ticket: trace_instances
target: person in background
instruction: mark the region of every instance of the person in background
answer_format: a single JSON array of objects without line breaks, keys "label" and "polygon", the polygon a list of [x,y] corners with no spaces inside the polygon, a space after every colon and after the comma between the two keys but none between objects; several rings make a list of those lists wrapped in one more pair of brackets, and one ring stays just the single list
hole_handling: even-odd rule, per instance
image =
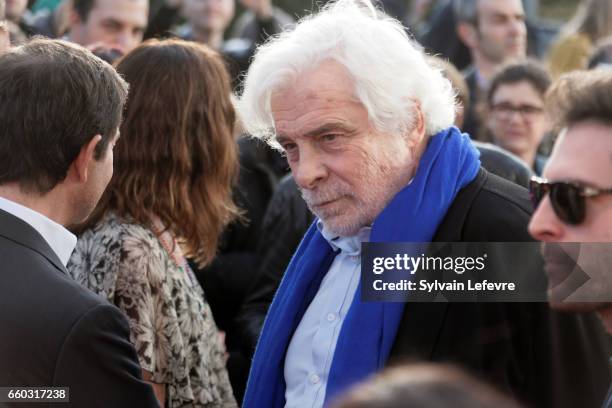
[{"label": "person in background", "polygon": [[553,79],[557,79],[564,73],[587,68],[588,61],[597,43],[605,37],[612,35],[612,2],[608,0],[583,0],[571,21],[566,24],[562,29],[558,39],[552,46],[548,58],[548,64]]},{"label": "person in background", "polygon": [[[554,266],[546,269],[552,282],[558,279],[555,275],[555,265],[560,259],[556,248],[563,247],[558,243],[612,243],[612,149],[612,70],[598,70],[571,73],[561,77],[552,87],[547,95],[548,109],[556,128],[562,130],[543,173],[543,179],[532,180],[531,191],[536,209],[529,224],[529,232],[536,239],[544,242],[543,251],[546,260]],[[549,296],[550,306],[566,311],[582,312],[590,310],[596,311],[608,333],[612,336],[612,303],[608,295],[608,301],[591,301],[579,303],[561,301],[555,295],[555,288],[551,286]],[[593,260],[599,263],[598,269],[602,269],[609,287],[612,280],[609,245],[604,252],[596,254]],[[604,408],[612,408],[612,385],[603,404]],[[585,244],[580,253],[583,257],[598,247]],[[589,339],[594,345],[601,341],[594,336]],[[574,244],[567,244],[566,249],[573,251]],[[600,265],[605,256],[609,260],[606,264]]]},{"label": "person in background", "polygon": [[[222,235],[217,256],[206,268],[194,267],[196,275],[208,295],[209,302],[217,323],[226,333],[226,343],[229,353],[228,370],[236,398],[241,401],[247,381],[249,361],[241,352],[241,340],[236,334],[235,320],[255,272],[254,267],[258,264],[256,250],[259,239],[259,230],[266,208],[279,180],[287,171],[286,161],[277,152],[261,141],[248,137],[240,137],[238,141],[241,173],[234,194],[235,200],[244,215],[243,220],[231,223]],[[280,32],[293,23],[293,19],[272,4],[272,0],[242,0],[241,4],[247,9],[236,22],[233,34],[227,32],[231,21],[235,16],[236,0],[183,0],[174,3],[173,8],[168,3],[154,16],[151,23],[152,29],[146,35],[152,35],[155,30],[164,34],[180,16],[186,20],[186,24],[176,27],[175,33],[183,39],[205,44],[217,50],[223,55],[232,78],[233,88],[238,89],[252,58],[256,45],[265,41],[269,36]],[[162,16],[166,21],[166,27],[160,26]]]},{"label": "person in background", "polygon": [[[520,159],[506,150],[490,143],[478,141],[471,139],[480,152],[480,159],[483,167],[490,172],[524,187],[528,187],[532,172]],[[440,69],[445,77],[450,81],[456,93],[456,108],[455,127],[462,128],[464,117],[465,107],[469,105],[469,92],[467,84],[463,77],[453,64],[438,57],[430,56],[429,59],[432,65]]]},{"label": "person in background", "polygon": [[496,69],[505,63],[513,59],[524,58],[526,54],[527,36],[524,11],[521,0],[455,0],[454,7],[457,23],[456,28],[461,41],[466,45],[470,52],[473,64],[466,70],[464,75],[470,91],[470,104],[466,111],[464,125],[462,129],[473,137],[478,139],[481,126],[481,121],[478,115],[479,105],[483,100],[484,94]]},{"label": "person in background", "polygon": [[451,407],[456,408],[519,408],[520,405],[489,386],[480,382],[454,366],[439,364],[412,364],[392,367],[356,386],[345,395],[341,397],[333,404],[331,408],[401,408],[408,407],[431,408]]},{"label": "person in background", "polygon": [[116,69],[130,84],[131,96],[127,105],[115,156],[116,175],[90,218],[80,228],[79,242],[68,266],[71,274],[78,282],[115,303],[129,317],[132,341],[136,347],[144,378],[153,385],[161,407],[198,406],[236,407],[225,365],[224,347],[205,297],[185,257],[192,257],[200,266],[209,263],[214,256],[221,231],[238,213],[231,197],[232,185],[237,175],[237,151],[233,135],[235,116],[230,97],[230,83],[221,56],[203,45],[177,40],[158,41],[150,40],[121,59]]},{"label": "person in background", "polygon": [[[155,7],[150,18],[148,29],[145,34],[145,38],[177,36],[183,39],[203,43],[217,50],[225,57],[235,88],[239,87],[241,75],[245,73],[257,44],[264,42],[269,36],[278,33],[291,26],[294,21],[289,15],[273,5],[271,0],[241,0],[241,5],[246,9],[234,25],[232,34],[226,32],[235,15],[236,0],[166,0]],[[184,24],[175,26],[183,20]]]},{"label": "person in background", "polygon": [[71,41],[91,49],[98,47],[103,47],[111,49],[116,49],[122,54],[128,53],[142,42],[144,31],[147,25],[148,13],[148,0],[74,0],[70,12],[67,39]]},{"label": "person in background", "polygon": [[[143,381],[134,346],[130,342],[128,321],[122,312],[113,305],[74,282],[65,267],[78,239],[66,227],[84,221],[94,208],[113,174],[113,148],[116,143],[128,86],[112,67],[81,47],[59,40],[36,39],[23,46],[13,48],[0,54],[0,260],[0,325],[2,329],[0,336],[0,385],[17,387],[69,387],[69,402],[76,407],[158,407],[152,387]],[[18,399],[15,403],[4,400],[2,406],[23,406]]]},{"label": "person in background", "polygon": [[513,63],[503,66],[493,77],[486,98],[486,126],[492,140],[495,144],[512,153],[524,161],[537,175],[541,175],[546,161],[545,157],[538,154],[538,149],[546,134],[551,130],[548,119],[544,111],[544,105],[545,95],[551,83],[550,77],[545,68],[535,61],[526,61]]}]

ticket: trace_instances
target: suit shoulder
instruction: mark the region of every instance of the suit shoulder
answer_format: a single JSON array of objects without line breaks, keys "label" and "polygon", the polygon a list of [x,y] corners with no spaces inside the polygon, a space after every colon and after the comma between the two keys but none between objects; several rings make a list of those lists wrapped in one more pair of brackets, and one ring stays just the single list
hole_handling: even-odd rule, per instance
[{"label": "suit shoulder", "polygon": [[527,189],[519,185],[504,179],[492,173],[488,173],[487,178],[484,183],[481,190],[477,196],[474,205],[496,205],[503,206],[504,209],[529,216],[531,215],[533,208],[529,197],[529,193]]},{"label": "suit shoulder", "polygon": [[532,211],[532,207],[527,189],[497,176],[489,173],[480,190],[475,196],[468,213],[464,227],[463,241],[516,242],[532,241],[528,233],[528,225]]}]

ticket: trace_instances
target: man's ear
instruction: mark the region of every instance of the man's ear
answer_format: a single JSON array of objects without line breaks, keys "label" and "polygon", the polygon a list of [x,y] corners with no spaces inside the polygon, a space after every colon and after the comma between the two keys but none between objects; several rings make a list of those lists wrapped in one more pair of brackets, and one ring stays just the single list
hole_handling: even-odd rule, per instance
[{"label": "man's ear", "polygon": [[72,165],[73,168],[78,181],[83,183],[87,182],[89,166],[95,158],[95,152],[96,148],[102,139],[102,135],[96,135],[85,145],[81,149],[78,155],[74,161]]},{"label": "man's ear", "polygon": [[456,31],[459,38],[464,44],[467,48],[472,49],[477,48],[478,44],[478,35],[476,27],[472,24],[464,22],[459,22],[456,27]]},{"label": "man's ear", "polygon": [[422,143],[425,137],[426,127],[425,123],[425,119],[420,105],[418,102],[415,102],[414,107],[414,120],[412,128],[409,133],[406,139],[408,146],[412,151],[416,151]]}]

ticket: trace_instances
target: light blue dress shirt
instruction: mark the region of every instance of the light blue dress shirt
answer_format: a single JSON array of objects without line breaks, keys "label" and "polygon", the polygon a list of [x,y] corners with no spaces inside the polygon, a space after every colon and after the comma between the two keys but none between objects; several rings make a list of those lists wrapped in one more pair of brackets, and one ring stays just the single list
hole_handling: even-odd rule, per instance
[{"label": "light blue dress shirt", "polygon": [[343,322],[354,298],[360,277],[360,260],[361,242],[368,242],[371,227],[362,228],[354,237],[339,237],[328,232],[319,219],[317,227],[323,236],[334,250],[340,250],[323,280],[316,295],[307,309],[290,342],[286,356],[284,370],[286,385],[286,408],[319,408],[323,406],[328,378],[335,349]]}]

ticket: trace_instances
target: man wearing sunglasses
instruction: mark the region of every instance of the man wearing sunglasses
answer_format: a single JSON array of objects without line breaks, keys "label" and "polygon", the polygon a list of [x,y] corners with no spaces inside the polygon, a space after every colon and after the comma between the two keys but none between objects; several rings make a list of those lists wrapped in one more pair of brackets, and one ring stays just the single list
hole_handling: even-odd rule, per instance
[{"label": "man wearing sunglasses", "polygon": [[[549,299],[552,307],[569,311],[597,311],[608,333],[612,334],[612,258],[610,248],[612,244],[612,72],[601,70],[574,73],[564,77],[555,84],[548,94],[551,117],[562,131],[541,178],[533,178],[530,188],[536,210],[529,225],[529,231],[534,238],[544,242],[543,253],[547,263],[546,270],[549,276]],[[559,273],[563,268],[554,266],[563,251],[586,271],[590,278],[598,279],[600,283],[578,301],[573,301],[577,292],[588,286],[589,282],[579,287],[575,285],[572,293],[567,292],[562,296],[563,281],[568,282],[569,273]],[[607,408],[612,407],[612,387],[603,405]]]}]

